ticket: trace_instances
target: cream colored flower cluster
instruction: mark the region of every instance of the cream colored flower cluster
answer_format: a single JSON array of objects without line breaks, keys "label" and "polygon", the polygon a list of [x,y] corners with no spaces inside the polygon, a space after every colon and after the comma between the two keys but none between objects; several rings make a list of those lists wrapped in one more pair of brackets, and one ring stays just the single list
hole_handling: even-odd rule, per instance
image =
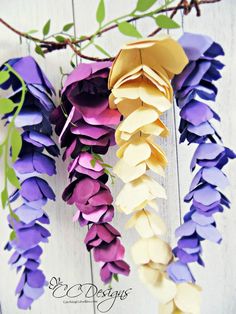
[{"label": "cream colored flower cluster", "polygon": [[188,283],[177,284],[167,277],[166,268],[173,259],[171,247],[160,238],[167,231],[163,220],[155,213],[159,210],[155,199],[166,198],[165,189],[149,175],[148,169],[159,175],[164,177],[164,170],[167,164],[167,159],[165,153],[154,141],[154,137],[159,136],[164,137],[168,135],[168,130],[164,123],[160,120],[160,116],[167,110],[171,108],[173,93],[170,81],[173,75],[180,73],[188,62],[187,58],[181,46],[174,40],[169,37],[161,37],[156,39],[147,39],[130,43],[123,47],[116,58],[111,69],[109,79],[109,86],[111,90],[110,101],[110,107],[118,109],[123,116],[123,120],[117,128],[115,135],[118,146],[117,156],[119,160],[114,168],[114,173],[125,183],[116,200],[116,207],[126,214],[133,214],[127,224],[129,228],[134,227],[140,236],[139,240],[134,244],[131,250],[134,261],[138,266],[140,278],[158,299],[160,303],[159,313],[199,313],[200,295],[200,288],[195,285]]}]

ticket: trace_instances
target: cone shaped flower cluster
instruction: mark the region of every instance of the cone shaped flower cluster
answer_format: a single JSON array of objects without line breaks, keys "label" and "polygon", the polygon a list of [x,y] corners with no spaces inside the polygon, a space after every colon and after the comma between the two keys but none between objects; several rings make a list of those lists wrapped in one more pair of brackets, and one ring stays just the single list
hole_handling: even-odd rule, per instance
[{"label": "cone shaped flower cluster", "polygon": [[164,170],[167,164],[167,157],[160,147],[154,141],[154,136],[168,136],[168,129],[160,119],[161,114],[172,106],[172,88],[169,80],[176,74],[180,73],[186,65],[188,60],[181,46],[175,41],[168,37],[155,39],[149,39],[133,42],[123,47],[114,62],[110,72],[109,81],[109,87],[112,91],[110,98],[110,108],[117,108],[124,118],[116,130],[115,137],[117,143],[120,147],[117,152],[118,161],[114,168],[114,173],[123,180],[124,185],[116,199],[116,207],[125,214],[133,214],[126,226],[135,228],[141,237],[133,246],[131,250],[134,261],[138,266],[140,278],[161,302],[160,313],[197,313],[199,309],[200,290],[197,286],[188,283],[176,285],[168,276],[166,272],[167,267],[174,258],[170,246],[160,238],[166,231],[166,227],[162,219],[149,209],[147,207],[157,210],[156,198],[166,198],[165,189],[146,172],[150,170],[156,174],[164,177]]},{"label": "cone shaped flower cluster", "polygon": [[81,226],[89,226],[90,228],[86,236],[85,241],[87,249],[93,251],[95,261],[101,262],[101,269],[100,273],[102,281],[106,283],[111,281],[113,275],[121,274],[125,275],[129,275],[129,266],[123,259],[125,250],[119,239],[120,233],[108,223],[112,221],[114,214],[113,199],[109,188],[106,184],[109,179],[107,165],[100,156],[106,154],[110,146],[115,144],[113,126],[118,124],[120,120],[120,115],[118,111],[110,109],[108,103],[109,89],[108,91],[107,84],[110,62],[95,63],[87,64],[80,63],[78,67],[68,76],[62,91],[62,103],[53,113],[51,117],[52,123],[56,125],[55,130],[59,137],[61,147],[65,147],[63,159],[72,158],[68,168],[71,183],[66,188],[63,194],[63,199],[69,204],[75,204],[77,208],[77,212],[74,216],[74,221],[78,221]]},{"label": "cone shaped flower cluster", "polygon": [[197,263],[204,266],[204,263],[201,257],[202,251],[202,242],[206,240],[216,243],[220,243],[222,239],[220,232],[217,229],[214,214],[218,212],[223,212],[224,206],[229,207],[231,203],[221,191],[228,185],[228,179],[222,170],[225,165],[232,159],[236,157],[233,151],[223,146],[219,136],[212,124],[212,120],[216,119],[220,121],[219,117],[208,104],[208,101],[214,101],[217,93],[217,89],[213,83],[221,77],[219,70],[223,68],[223,64],[215,58],[224,54],[222,47],[210,38],[206,36],[195,34],[185,33],[179,40],[185,51],[190,61],[181,74],[176,76],[173,80],[173,85],[178,105],[181,109],[180,113],[181,119],[179,130],[181,134],[181,141],[187,140],[190,143],[198,143],[197,147],[190,166],[192,172],[198,164],[200,168],[193,178],[190,188],[190,191],[185,198],[185,202],[191,202],[190,210],[184,217],[184,222],[176,231],[176,235],[179,239],[176,247],[173,251],[178,260],[170,265],[168,269],[169,276],[176,282],[194,282],[194,278],[187,265],[191,263]]},{"label": "cone shaped flower cluster", "polygon": [[[51,188],[45,180],[39,177],[43,174],[51,176],[56,174],[55,161],[49,155],[56,156],[59,154],[59,150],[51,138],[52,130],[49,120],[50,112],[54,109],[54,105],[50,97],[53,91],[53,88],[33,58],[29,57],[12,59],[7,62],[21,77],[24,81],[27,88],[25,99],[22,108],[15,120],[15,126],[24,129],[21,135],[22,139],[22,146],[19,157],[13,166],[19,179],[21,187],[13,193],[9,200],[14,206],[14,213],[19,218],[17,219],[9,215],[8,219],[9,225],[14,231],[15,237],[6,245],[6,249],[15,251],[9,261],[13,268],[16,268],[17,272],[23,269],[20,281],[16,289],[16,293],[18,296],[18,307],[22,309],[26,309],[30,308],[31,304],[42,295],[44,291],[44,287],[47,283],[43,272],[39,269],[42,250],[40,243],[47,242],[50,235],[49,231],[42,226],[42,224],[49,224],[49,219],[42,207],[47,203],[48,199],[55,200],[55,195]],[[19,80],[12,73],[9,78],[1,87],[4,89],[12,88],[14,93],[9,96],[13,102],[17,103],[21,96],[21,86]],[[13,113],[10,113],[4,116],[8,124],[11,120]],[[18,206],[14,203],[16,199],[21,199],[22,203]],[[5,66],[1,67],[4,71]]]}]

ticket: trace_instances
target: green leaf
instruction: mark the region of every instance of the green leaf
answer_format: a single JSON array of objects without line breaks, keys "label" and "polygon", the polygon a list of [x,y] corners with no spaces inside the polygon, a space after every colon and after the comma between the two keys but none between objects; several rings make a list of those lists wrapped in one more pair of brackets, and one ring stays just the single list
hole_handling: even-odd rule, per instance
[{"label": "green leaf", "polygon": [[8,168],[7,173],[7,177],[9,181],[12,185],[18,189],[20,189],[21,185],[20,187],[20,183],[13,168]]},{"label": "green leaf", "polygon": [[104,21],[105,17],[105,7],[104,0],[100,0],[99,4],[97,8],[96,15],[96,19],[99,24],[100,24]]},{"label": "green leaf", "polygon": [[82,147],[81,151],[85,152],[90,150],[90,146],[86,146]]},{"label": "green leaf", "polygon": [[98,49],[96,50],[98,50],[106,56],[109,57],[111,57],[111,55],[107,52],[100,46],[96,44],[93,45]]},{"label": "green leaf", "polygon": [[11,139],[12,155],[12,161],[15,162],[20,152],[22,145],[22,138],[20,134],[17,130],[18,129],[14,129],[11,134]]},{"label": "green leaf", "polygon": [[106,163],[102,163],[102,166],[106,168],[114,168],[112,166]]},{"label": "green leaf", "polygon": [[12,112],[13,108],[14,109],[16,105],[12,100],[6,98],[2,98],[1,100],[0,98],[0,114],[4,114]]},{"label": "green leaf", "polygon": [[35,48],[35,52],[40,55],[40,56],[45,57],[44,53],[42,49],[39,45],[36,45]]},{"label": "green leaf", "polygon": [[65,41],[65,37],[61,36],[62,35],[58,35],[53,38],[57,39],[55,40],[59,42],[64,42]]},{"label": "green leaf", "polygon": [[3,152],[3,146],[0,146],[0,158],[2,156]]},{"label": "green leaf", "polygon": [[96,162],[96,160],[94,159],[93,158],[90,162],[91,165],[94,169]]},{"label": "green leaf", "polygon": [[103,161],[102,157],[98,154],[94,153],[93,152],[93,156],[95,160]]},{"label": "green leaf", "polygon": [[155,2],[157,2],[157,0],[138,0],[137,7],[136,5],[136,10],[142,12],[147,11],[150,7],[154,5]]},{"label": "green leaf", "polygon": [[181,28],[180,27],[180,25],[170,18],[168,16],[164,15],[158,15],[155,20],[157,25],[162,28],[167,29]]},{"label": "green leaf", "polygon": [[2,84],[8,80],[10,76],[8,71],[1,71],[0,74],[0,84]]},{"label": "green leaf", "polygon": [[119,279],[118,274],[113,274],[113,279],[118,282],[119,282]]},{"label": "green leaf", "polygon": [[44,36],[48,35],[48,34],[50,30],[50,28],[51,20],[49,19],[46,23],[43,28],[43,34]]},{"label": "green leaf", "polygon": [[16,220],[16,221],[20,221],[19,217],[15,214],[13,210],[10,208],[10,216]]},{"label": "green leaf", "polygon": [[73,69],[77,66],[75,64],[71,59],[70,64]]},{"label": "green leaf", "polygon": [[13,230],[10,234],[10,241],[13,241],[16,237],[16,232]]},{"label": "green leaf", "polygon": [[26,33],[29,34],[33,34],[38,32],[38,30],[34,29],[30,30]]},{"label": "green leaf", "polygon": [[4,189],[1,193],[1,199],[3,210],[5,207],[7,202],[8,196],[7,190],[5,187]]},{"label": "green leaf", "polygon": [[125,21],[123,22],[118,24],[118,28],[121,33],[127,36],[139,38],[142,38],[142,36],[138,31],[136,28],[136,27],[129,23]]},{"label": "green leaf", "polygon": [[69,23],[65,25],[64,24],[63,31],[65,31],[65,32],[70,30],[74,25],[74,23]]}]

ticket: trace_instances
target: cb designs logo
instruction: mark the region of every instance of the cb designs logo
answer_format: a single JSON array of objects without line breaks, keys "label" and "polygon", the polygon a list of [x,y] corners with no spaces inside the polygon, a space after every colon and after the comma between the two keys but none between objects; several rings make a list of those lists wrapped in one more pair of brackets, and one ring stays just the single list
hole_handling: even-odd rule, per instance
[{"label": "cb designs logo", "polygon": [[52,295],[54,298],[63,300],[63,304],[95,303],[97,310],[101,313],[106,313],[110,311],[117,301],[123,301],[127,299],[129,295],[132,291],[132,287],[125,290],[113,290],[113,287],[103,288],[103,289],[98,287],[92,283],[79,283],[71,285],[63,282],[60,277],[56,278],[57,277],[52,277],[48,285],[49,289],[52,291]]}]

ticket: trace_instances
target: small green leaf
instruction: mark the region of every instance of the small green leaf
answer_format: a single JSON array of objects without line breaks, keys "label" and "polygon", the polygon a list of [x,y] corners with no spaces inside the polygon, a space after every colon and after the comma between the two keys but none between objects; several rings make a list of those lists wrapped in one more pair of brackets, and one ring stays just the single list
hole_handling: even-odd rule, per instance
[{"label": "small green leaf", "polygon": [[12,185],[18,189],[20,189],[21,185],[20,187],[20,183],[13,168],[8,168],[7,173],[7,177],[9,181]]},{"label": "small green leaf", "polygon": [[26,33],[29,34],[33,34],[38,32],[38,30],[34,29],[30,30]]},{"label": "small green leaf", "polygon": [[63,31],[65,31],[65,32],[70,30],[74,25],[74,23],[69,23],[65,25],[64,24]]},{"label": "small green leaf", "polygon": [[20,221],[19,217],[15,214],[13,210],[10,208],[10,216],[16,220],[16,221]]},{"label": "small green leaf", "polygon": [[44,36],[48,35],[48,34],[50,30],[50,28],[51,20],[49,19],[46,23],[43,28],[43,34]]},{"label": "small green leaf", "polygon": [[8,194],[6,189],[5,187],[3,191],[2,189],[1,195],[1,199],[3,210],[5,207],[7,202],[8,196]]},{"label": "small green leaf", "polygon": [[97,8],[96,15],[96,19],[99,24],[100,24],[104,21],[105,17],[105,7],[104,0],[100,0],[99,4]]},{"label": "small green leaf", "polygon": [[98,49],[96,50],[98,50],[106,56],[109,57],[111,57],[111,55],[107,52],[100,46],[96,44],[93,45]]},{"label": "small green leaf", "polygon": [[0,74],[0,84],[2,84],[6,82],[9,78],[10,76],[8,71],[1,71]]},{"label": "small green leaf", "polygon": [[157,25],[162,28],[167,29],[181,28],[180,27],[180,25],[170,18],[168,16],[164,15],[158,15],[155,20]]},{"label": "small green leaf", "polygon": [[80,150],[84,152],[91,150],[90,149],[90,147],[89,146],[85,146]]},{"label": "small green leaf", "polygon": [[18,129],[14,129],[12,132],[11,137],[12,156],[12,161],[15,162],[20,152],[22,145],[22,138],[20,134],[17,130]]},{"label": "small green leaf", "polygon": [[118,274],[113,274],[113,279],[118,282],[119,282],[119,279]]},{"label": "small green leaf", "polygon": [[136,28],[136,27],[129,23],[125,21],[123,22],[118,24],[118,28],[121,33],[127,36],[139,38],[142,38],[142,36],[138,31]]},{"label": "small green leaf", "polygon": [[94,169],[96,162],[96,160],[94,159],[93,158],[90,162],[91,165]]},{"label": "small green leaf", "polygon": [[155,2],[157,2],[157,0],[138,0],[137,7],[136,5],[136,10],[142,12],[147,11],[150,7],[154,5]]},{"label": "small green leaf", "polygon": [[10,241],[13,241],[16,237],[16,232],[13,230],[10,234]]},{"label": "small green leaf", "polygon": [[39,45],[36,45],[35,48],[35,52],[40,55],[40,56],[45,57],[44,53],[42,49]]},{"label": "small green leaf", "polygon": [[4,98],[0,99],[0,114],[4,114],[12,112],[16,105],[13,101],[7,98]]},{"label": "small green leaf", "polygon": [[70,64],[73,69],[77,66],[75,64],[71,59]]},{"label": "small green leaf", "polygon": [[102,163],[102,166],[105,168],[114,168],[112,166],[106,163]]},{"label": "small green leaf", "polygon": [[55,40],[59,42],[64,42],[65,41],[65,37],[61,36],[62,35],[58,35],[53,38],[57,39]]},{"label": "small green leaf", "polygon": [[93,154],[93,158],[97,160],[103,161],[102,157],[98,154],[94,153]]},{"label": "small green leaf", "polygon": [[93,153],[93,156],[95,160],[103,161],[103,159],[99,154]]}]

